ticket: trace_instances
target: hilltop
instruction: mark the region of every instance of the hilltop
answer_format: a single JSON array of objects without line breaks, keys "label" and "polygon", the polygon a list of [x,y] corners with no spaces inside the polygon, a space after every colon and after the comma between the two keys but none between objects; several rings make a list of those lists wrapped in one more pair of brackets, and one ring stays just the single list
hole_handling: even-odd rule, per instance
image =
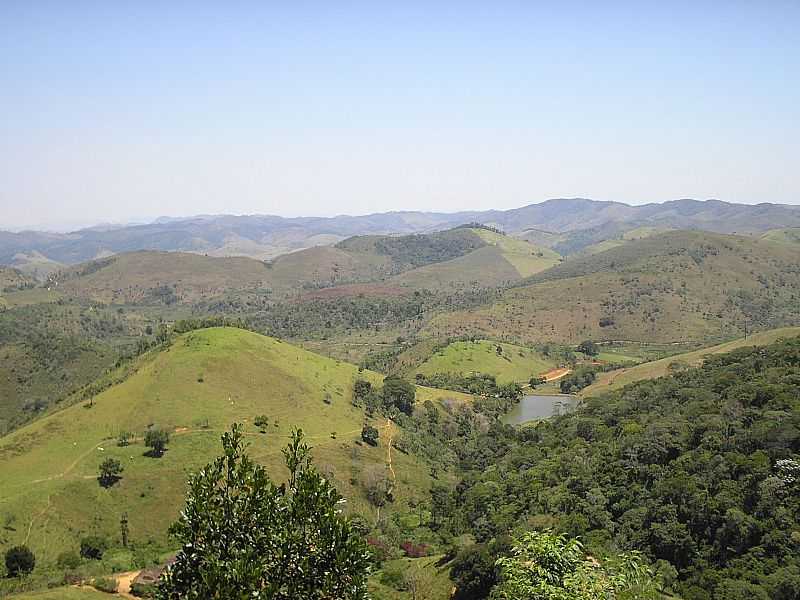
[{"label": "hilltop", "polygon": [[444,313],[433,318],[424,330],[424,334],[449,336],[480,335],[490,338],[530,343],[548,340],[576,343],[583,339],[648,341],[652,342],[705,341],[741,335],[746,323],[749,330],[767,329],[796,323],[800,318],[800,271],[797,266],[797,252],[793,246],[746,237],[689,231],[672,231],[635,240],[599,253],[569,260],[536,275],[503,292],[500,298],[481,308]]},{"label": "hilltop", "polygon": [[[32,547],[43,564],[52,563],[61,551],[75,549],[82,535],[98,534],[117,539],[120,515],[128,513],[132,539],[165,545],[168,525],[176,518],[183,499],[187,474],[207,463],[218,451],[219,434],[235,421],[245,423],[252,455],[277,476],[283,476],[281,449],[293,427],[302,428],[313,447],[314,460],[348,499],[348,509],[375,518],[375,512],[364,495],[364,478],[371,470],[386,471],[387,456],[392,455],[396,503],[424,496],[431,483],[426,465],[412,454],[392,453],[389,447],[398,427],[384,418],[372,421],[382,437],[378,447],[357,444],[365,418],[364,409],[351,404],[354,379],[362,377],[378,385],[383,376],[300,349],[284,342],[240,329],[210,328],[190,332],[177,337],[172,344],[139,357],[122,380],[96,395],[92,400],[57,411],[1,438],[0,512],[9,525],[0,536],[1,549],[23,542]],[[152,425],[172,432],[166,455],[161,458],[146,457],[141,434]],[[109,456],[120,460],[125,468],[121,481],[107,490],[97,484],[98,463]],[[454,392],[417,388],[417,403],[451,397],[463,402],[469,398]],[[132,433],[131,445],[118,447],[116,440],[123,431]],[[267,427],[253,425],[258,414],[267,416]]]},{"label": "hilltop", "polygon": [[[487,287],[517,281],[558,263],[560,257],[553,251],[485,229],[469,227],[459,227],[441,232],[400,236],[361,236],[349,238],[333,246],[322,246],[283,255],[267,263],[244,257],[221,258],[189,253],[144,251],[119,254],[64,269],[49,278],[48,287],[66,295],[105,303],[126,304],[191,304],[199,301],[225,298],[246,299],[253,307],[263,306],[266,301],[308,292],[362,283],[376,283],[394,290],[444,287],[457,284]],[[357,293],[368,293],[370,289],[360,288]]]},{"label": "hilltop", "polygon": [[765,203],[754,205],[733,204],[714,200],[700,201],[687,199],[633,206],[618,202],[598,201],[578,198],[549,200],[515,209],[445,213],[407,211],[355,216],[285,218],[260,215],[238,216],[224,215],[161,219],[150,224],[84,229],[66,234],[30,231],[17,233],[0,232],[0,264],[50,271],[55,264],[71,265],[113,254],[142,250],[180,251],[207,254],[211,256],[244,256],[264,260],[309,247],[334,244],[352,236],[425,233],[450,228],[465,223],[478,222],[497,227],[511,233],[524,233],[531,230],[546,232],[554,244],[553,249],[562,256],[641,226],[676,229],[700,229],[723,233],[760,233],[779,227],[800,227],[800,210],[793,206]]}]

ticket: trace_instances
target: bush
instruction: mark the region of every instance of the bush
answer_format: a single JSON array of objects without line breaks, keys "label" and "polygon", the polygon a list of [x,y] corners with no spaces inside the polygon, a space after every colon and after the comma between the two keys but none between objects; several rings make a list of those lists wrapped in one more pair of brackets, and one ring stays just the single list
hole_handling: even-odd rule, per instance
[{"label": "bush", "polygon": [[116,593],[118,588],[118,582],[115,578],[111,577],[98,577],[91,580],[90,585],[96,589],[103,592],[110,593]]},{"label": "bush", "polygon": [[129,432],[121,432],[118,437],[117,446],[121,447],[125,447],[129,445],[130,439],[134,436]]},{"label": "bush", "polygon": [[378,446],[379,433],[375,427],[369,425],[365,425],[362,429],[361,436],[364,442],[372,446]]},{"label": "bush", "polygon": [[100,536],[93,535],[85,537],[80,542],[80,556],[87,559],[98,560],[102,559],[104,553],[108,548],[108,543],[106,539]]},{"label": "bush", "polygon": [[81,558],[78,553],[73,550],[68,550],[59,554],[57,558],[57,564],[60,568],[67,569],[75,569],[81,565]]},{"label": "bush", "polygon": [[27,546],[21,545],[10,548],[5,554],[5,564],[9,577],[17,577],[29,574],[33,571],[35,564],[35,555]]}]

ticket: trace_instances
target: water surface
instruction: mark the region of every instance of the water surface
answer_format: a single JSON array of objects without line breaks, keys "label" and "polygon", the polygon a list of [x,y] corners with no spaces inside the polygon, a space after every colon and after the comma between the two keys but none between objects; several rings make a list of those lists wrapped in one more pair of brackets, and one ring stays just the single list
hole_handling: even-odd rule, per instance
[{"label": "water surface", "polygon": [[549,418],[558,414],[563,414],[574,408],[577,404],[577,397],[569,395],[527,395],[522,398],[520,402],[511,409],[502,419],[503,423],[514,425],[533,420]]}]

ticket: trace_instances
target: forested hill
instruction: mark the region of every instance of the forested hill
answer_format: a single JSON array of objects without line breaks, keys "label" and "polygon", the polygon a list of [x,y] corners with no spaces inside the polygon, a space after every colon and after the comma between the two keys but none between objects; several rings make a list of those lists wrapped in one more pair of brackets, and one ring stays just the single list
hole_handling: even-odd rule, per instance
[{"label": "forested hill", "polygon": [[512,530],[550,527],[582,538],[596,555],[634,548],[645,552],[683,600],[788,599],[800,596],[800,337],[759,348],[745,348],[709,358],[703,366],[660,379],[634,384],[612,394],[588,400],[577,412],[520,429],[496,426],[467,446],[461,457],[464,479],[448,497],[434,496],[445,526],[454,535],[471,532],[480,544],[461,554],[455,567],[456,583],[477,590],[476,579],[492,576],[492,550]]}]

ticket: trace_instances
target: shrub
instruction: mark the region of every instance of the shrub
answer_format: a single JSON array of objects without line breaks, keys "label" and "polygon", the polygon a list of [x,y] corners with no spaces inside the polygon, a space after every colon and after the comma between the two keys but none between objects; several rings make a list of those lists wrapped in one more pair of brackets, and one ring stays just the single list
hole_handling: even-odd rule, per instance
[{"label": "shrub", "polygon": [[23,545],[13,547],[6,551],[5,556],[5,564],[9,577],[17,577],[29,574],[33,571],[35,564],[35,555],[28,547]]},{"label": "shrub", "polygon": [[361,436],[364,442],[372,446],[378,446],[379,433],[375,427],[369,425],[365,425],[362,429]]},{"label": "shrub", "polygon": [[118,582],[115,578],[111,577],[98,577],[91,580],[90,585],[96,589],[103,592],[110,593],[116,593],[118,588]]},{"label": "shrub", "polygon": [[78,553],[73,550],[69,550],[60,553],[57,558],[57,564],[60,568],[67,569],[75,569],[81,565],[81,558]]},{"label": "shrub", "polygon": [[108,543],[106,539],[100,536],[92,535],[83,538],[80,543],[80,554],[83,558],[95,560],[100,560],[105,552],[108,548]]}]

